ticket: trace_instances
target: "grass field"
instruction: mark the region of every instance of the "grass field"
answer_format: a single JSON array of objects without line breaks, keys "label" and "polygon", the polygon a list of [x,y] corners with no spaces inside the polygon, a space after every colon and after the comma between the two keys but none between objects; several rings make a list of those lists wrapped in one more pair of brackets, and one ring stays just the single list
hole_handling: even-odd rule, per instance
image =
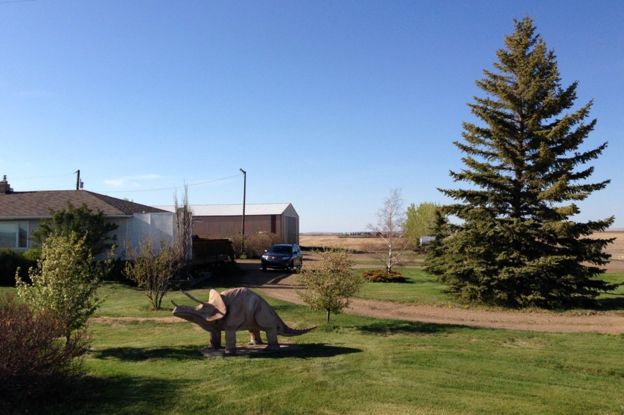
[{"label": "grass field", "polygon": [[[396,270],[408,279],[407,283],[366,283],[356,296],[360,298],[408,303],[442,305],[446,304],[459,305],[457,301],[446,292],[446,287],[435,276],[415,267],[397,267]],[[615,310],[624,311],[624,285],[621,285],[614,290],[600,295],[597,300],[595,309],[602,310]],[[610,283],[619,284],[624,284],[624,273],[607,273],[600,277]],[[353,272],[362,272],[358,270]]]},{"label": "grass field", "polygon": [[[624,335],[582,334],[561,334],[489,329],[377,319],[347,315],[334,316],[332,326],[324,326],[324,315],[304,307],[268,299],[291,327],[320,326],[304,336],[279,339],[296,345],[289,352],[205,359],[198,351],[208,344],[209,335],[189,322],[172,322],[170,310],[151,311],[142,291],[119,284],[107,282],[100,292],[105,300],[90,327],[93,346],[83,361],[87,375],[74,391],[58,400],[31,403],[28,413],[65,414],[239,414],[620,414],[624,413]],[[367,283],[358,295],[363,298],[425,304],[450,304],[454,302],[436,278],[416,267],[409,266],[401,269],[411,282],[405,284]],[[624,286],[600,297],[605,310],[624,310]],[[168,309],[171,299],[189,305],[189,300],[180,293],[170,293],[162,304]],[[624,273],[611,273],[604,276],[611,282],[624,282]],[[207,298],[208,290],[192,290],[197,297]],[[245,332],[238,335],[239,346],[248,339]],[[11,288],[0,288],[0,293],[15,291]]]},{"label": "grass field", "polygon": [[406,283],[365,283],[356,296],[360,298],[388,301],[422,304],[453,304],[457,302],[446,292],[446,287],[439,281],[437,277],[422,270],[422,269],[410,267],[406,268],[398,267],[394,269],[399,272],[408,279]]},{"label": "grass field", "polygon": [[[501,414],[547,413],[552,414],[619,414],[624,403],[624,358],[624,336],[588,334],[551,334],[480,329],[382,320],[340,315],[331,327],[322,326],[323,315],[299,306],[272,302],[283,319],[295,327],[322,325],[319,329],[300,337],[288,339],[300,345],[287,354],[219,358],[203,358],[197,350],[207,345],[208,334],[189,323],[141,322],[109,320],[92,324],[93,348],[84,361],[89,375],[69,403],[45,402],[45,413],[58,414],[196,414],[219,413],[282,414]],[[106,288],[112,294],[99,312],[102,316],[163,316],[169,313],[149,313],[135,290],[115,285]],[[241,332],[239,343],[247,338]]]}]

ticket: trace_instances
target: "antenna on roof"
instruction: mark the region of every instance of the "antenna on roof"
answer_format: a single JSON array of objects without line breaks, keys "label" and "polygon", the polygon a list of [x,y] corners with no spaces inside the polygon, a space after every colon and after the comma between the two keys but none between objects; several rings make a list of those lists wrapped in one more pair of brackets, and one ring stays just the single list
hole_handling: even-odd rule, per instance
[{"label": "antenna on roof", "polygon": [[80,169],[78,169],[75,173],[77,174],[76,185],[76,190],[80,190],[83,186],[82,186],[83,184],[80,178]]}]

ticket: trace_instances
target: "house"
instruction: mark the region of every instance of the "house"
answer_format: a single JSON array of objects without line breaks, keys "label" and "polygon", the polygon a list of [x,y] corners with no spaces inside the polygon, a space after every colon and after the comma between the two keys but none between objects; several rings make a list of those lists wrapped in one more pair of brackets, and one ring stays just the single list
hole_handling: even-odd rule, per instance
[{"label": "house", "polygon": [[[248,236],[259,232],[277,234],[282,243],[299,243],[299,216],[291,203],[275,203],[271,204],[245,204],[245,235]],[[190,206],[193,215],[192,224],[192,234],[207,239],[231,238],[242,233],[242,222],[243,204],[198,204]],[[158,206],[162,209],[173,212],[174,206]]]},{"label": "house", "polygon": [[101,211],[109,221],[119,226],[112,234],[118,246],[118,254],[123,254],[123,248],[129,245],[136,249],[141,241],[147,238],[157,241],[164,241],[169,244],[174,240],[175,232],[175,219],[172,213],[153,207],[84,190],[31,191],[17,192],[13,190],[5,177],[0,182],[0,248],[9,248],[19,251],[25,250],[33,246],[31,236],[41,220],[51,218],[51,211],[67,208],[69,204],[78,207],[84,205],[94,211]]}]

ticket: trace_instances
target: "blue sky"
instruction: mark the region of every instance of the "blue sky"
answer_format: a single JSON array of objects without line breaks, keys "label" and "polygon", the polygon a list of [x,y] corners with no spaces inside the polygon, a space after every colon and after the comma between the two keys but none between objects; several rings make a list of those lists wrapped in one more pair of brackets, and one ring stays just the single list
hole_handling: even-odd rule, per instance
[{"label": "blue sky", "polygon": [[150,204],[172,204],[174,188],[188,182],[191,203],[240,203],[242,195],[241,167],[248,171],[248,203],[292,202],[301,216],[301,231],[354,231],[366,229],[391,188],[401,188],[405,203],[446,202],[436,188],[453,186],[447,171],[460,168],[460,154],[451,143],[460,137],[462,121],[474,120],[466,105],[474,95],[482,95],[475,85],[485,68],[490,68],[505,35],[513,31],[513,18],[532,17],[549,47],[556,51],[564,85],[578,79],[578,105],[594,98],[593,115],[599,124],[587,142],[587,148],[609,140],[607,152],[596,162],[595,180],[612,179],[611,185],[582,204],[581,220],[616,215],[616,227],[624,227],[624,171],[621,167],[624,143],[624,1],[349,1],[41,0],[19,2],[0,0],[0,174],[6,174],[15,190],[72,189],[75,169],[80,169],[87,189]]}]

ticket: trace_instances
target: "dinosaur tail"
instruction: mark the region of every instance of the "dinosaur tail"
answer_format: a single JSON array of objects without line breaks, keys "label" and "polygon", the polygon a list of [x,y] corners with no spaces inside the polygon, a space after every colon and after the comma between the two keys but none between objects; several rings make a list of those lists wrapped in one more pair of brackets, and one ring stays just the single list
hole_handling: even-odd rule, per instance
[{"label": "dinosaur tail", "polygon": [[309,332],[315,329],[317,327],[316,326],[308,328],[302,329],[294,329],[289,327],[284,323],[280,330],[279,334],[286,337],[289,337],[301,335]]}]

